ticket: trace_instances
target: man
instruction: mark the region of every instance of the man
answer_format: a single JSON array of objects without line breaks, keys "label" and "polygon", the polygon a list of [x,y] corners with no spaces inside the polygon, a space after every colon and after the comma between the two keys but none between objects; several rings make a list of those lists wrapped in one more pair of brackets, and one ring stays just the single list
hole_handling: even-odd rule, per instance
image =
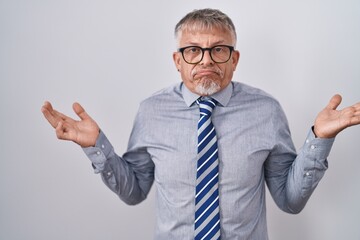
[{"label": "man", "polygon": [[232,80],[240,55],[239,51],[235,50],[236,40],[235,28],[230,18],[218,10],[204,9],[190,12],[176,25],[175,32],[178,50],[173,55],[174,63],[182,78],[182,82],[157,93],[142,102],[139,109],[126,153],[121,157],[115,154],[112,146],[97,124],[77,102],[72,107],[81,120],[76,121],[53,109],[50,103],[46,102],[42,108],[43,115],[55,129],[58,138],[73,141],[81,146],[92,162],[95,172],[100,173],[106,185],[128,204],[136,204],[144,201],[155,179],[157,200],[157,220],[155,239],[267,239],[265,199],[265,182],[278,206],[286,212],[297,213],[301,211],[327,168],[327,158],[336,135],[346,128],[360,123],[360,103],[340,110],[336,110],[342,99],[336,94],[330,101],[327,107],[319,113],[300,152],[296,154],[291,138],[286,118],[278,102],[262,91]]}]

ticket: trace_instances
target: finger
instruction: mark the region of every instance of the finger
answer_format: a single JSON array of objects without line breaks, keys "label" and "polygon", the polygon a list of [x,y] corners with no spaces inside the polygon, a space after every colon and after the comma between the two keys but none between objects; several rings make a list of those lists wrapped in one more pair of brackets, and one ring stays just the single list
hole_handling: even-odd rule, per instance
[{"label": "finger", "polygon": [[85,109],[78,103],[76,101],[73,105],[73,109],[75,113],[79,116],[81,120],[88,119],[91,117],[86,113]]},{"label": "finger", "polygon": [[42,109],[46,109],[50,111],[54,110],[53,109],[51,103],[49,101],[45,101],[43,107],[42,105]]},{"label": "finger", "polygon": [[360,111],[359,106],[355,106],[360,104],[358,103],[359,104],[355,104],[352,108],[353,111],[352,112],[351,116],[350,125],[356,125],[360,124]]},{"label": "finger", "polygon": [[66,122],[73,123],[71,122],[75,122],[75,120],[62,113],[57,111],[58,110],[53,110],[54,115],[58,118],[58,120],[60,119]]},{"label": "finger", "polygon": [[48,121],[52,126],[52,127],[56,128],[59,122],[60,121],[62,120],[70,123],[76,121],[74,120],[62,113],[57,111],[58,110],[53,109],[52,105],[48,102],[46,101],[43,106],[41,110],[43,114]]},{"label": "finger", "polygon": [[360,102],[357,103],[352,106],[355,110],[359,112],[360,110]]},{"label": "finger", "polygon": [[64,139],[64,135],[65,129],[64,131],[63,123],[62,121],[58,121],[58,122],[55,128],[56,135],[58,139]]},{"label": "finger", "polygon": [[349,107],[345,108],[342,110],[342,114],[345,116],[352,117],[356,117],[360,116],[360,103],[357,103]]},{"label": "finger", "polygon": [[71,135],[69,131],[68,127],[66,123],[62,121],[59,121],[55,129],[56,131],[56,135],[58,139],[65,140],[74,140],[72,139],[71,139]]},{"label": "finger", "polygon": [[340,104],[342,100],[342,99],[341,95],[337,94],[333,96],[330,100],[326,108],[328,109],[335,110]]},{"label": "finger", "polygon": [[57,118],[54,114],[54,111],[50,103],[49,102],[45,102],[41,109],[42,112],[44,116],[52,126],[52,127],[56,128],[58,122]]}]

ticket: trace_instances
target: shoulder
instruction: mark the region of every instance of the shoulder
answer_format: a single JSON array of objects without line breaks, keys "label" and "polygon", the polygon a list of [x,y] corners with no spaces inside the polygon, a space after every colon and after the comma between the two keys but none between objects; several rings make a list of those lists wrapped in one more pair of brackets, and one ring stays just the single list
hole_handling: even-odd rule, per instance
[{"label": "shoulder", "polygon": [[150,111],[154,111],[158,109],[166,110],[170,106],[176,104],[181,104],[181,103],[185,104],[182,96],[181,89],[181,83],[177,83],[170,86],[166,88],[160,90],[156,92],[142,101],[140,104],[140,111],[144,111],[148,112]]},{"label": "shoulder", "polygon": [[275,98],[270,94],[261,89],[242,83],[238,82],[232,82],[233,86],[233,92],[231,100],[233,104],[243,104],[245,103],[258,105],[259,107],[262,106],[268,107],[271,106],[278,108],[281,108],[280,104],[276,98]]},{"label": "shoulder", "polygon": [[235,109],[239,109],[242,115],[245,113],[251,116],[259,121],[266,122],[272,125],[271,129],[281,129],[284,125],[288,125],[286,116],[284,111],[281,105],[278,100],[268,93],[258,88],[247,85],[242,83],[234,82],[234,88],[232,97],[230,102]]}]

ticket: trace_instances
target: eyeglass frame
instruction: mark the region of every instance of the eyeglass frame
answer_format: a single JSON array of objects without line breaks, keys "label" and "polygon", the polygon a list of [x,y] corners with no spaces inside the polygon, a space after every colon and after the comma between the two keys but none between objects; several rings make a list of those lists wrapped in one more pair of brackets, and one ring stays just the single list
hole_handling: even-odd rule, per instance
[{"label": "eyeglass frame", "polygon": [[[228,62],[230,60],[232,53],[235,49],[235,47],[228,45],[218,45],[208,48],[203,48],[198,46],[192,45],[193,46],[188,46],[180,48],[178,48],[178,52],[180,52],[181,53],[183,58],[186,63],[195,65],[196,64],[200,63],[203,59],[205,52],[205,51],[209,51],[210,58],[216,63],[220,63],[219,64]],[[202,53],[202,55],[199,61],[192,63],[187,61],[184,56],[184,50],[191,47],[195,47],[201,49]],[[225,61],[223,61],[219,62],[214,60],[211,53],[214,48],[216,48],[217,47],[227,47],[230,51],[229,58]]]}]

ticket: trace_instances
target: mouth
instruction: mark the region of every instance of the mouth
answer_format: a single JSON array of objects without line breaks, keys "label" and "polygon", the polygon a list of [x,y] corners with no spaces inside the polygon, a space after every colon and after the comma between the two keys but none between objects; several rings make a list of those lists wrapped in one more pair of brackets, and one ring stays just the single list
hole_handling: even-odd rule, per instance
[{"label": "mouth", "polygon": [[214,70],[206,69],[202,69],[204,70],[199,70],[194,73],[193,76],[196,77],[196,76],[199,77],[199,78],[208,76],[216,74],[217,76],[218,74],[218,72]]}]

